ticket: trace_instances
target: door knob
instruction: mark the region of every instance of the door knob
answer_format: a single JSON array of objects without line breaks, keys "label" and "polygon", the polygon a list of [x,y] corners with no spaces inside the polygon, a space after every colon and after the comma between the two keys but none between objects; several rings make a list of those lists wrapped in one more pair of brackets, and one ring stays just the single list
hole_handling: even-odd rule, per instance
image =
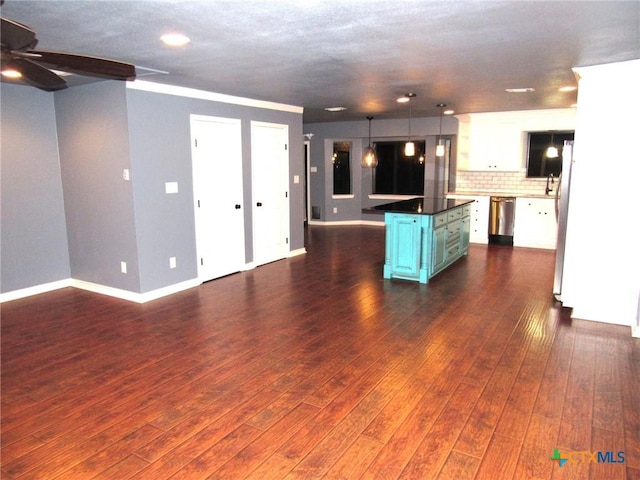
[{"label": "door knob", "polygon": [[235,209],[240,209],[241,207],[241,205],[240,204],[236,204],[235,207]]},{"label": "door knob", "polygon": [[257,205],[259,207],[263,206],[262,205],[262,202],[257,202],[256,206]]}]

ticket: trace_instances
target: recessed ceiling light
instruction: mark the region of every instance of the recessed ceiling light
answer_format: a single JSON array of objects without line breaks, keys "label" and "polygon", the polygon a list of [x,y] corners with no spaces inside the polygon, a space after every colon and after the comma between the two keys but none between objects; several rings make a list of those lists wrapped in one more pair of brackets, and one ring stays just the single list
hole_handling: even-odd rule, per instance
[{"label": "recessed ceiling light", "polygon": [[326,111],[333,112],[339,112],[347,110],[347,108],[345,107],[339,106],[337,107],[329,107],[325,108]]},{"label": "recessed ceiling light", "polygon": [[179,47],[184,46],[190,43],[190,39],[183,34],[175,33],[170,33],[161,36],[160,38],[163,43],[168,46],[175,47]]},{"label": "recessed ceiling light", "polygon": [[577,90],[577,87],[575,86],[564,86],[557,89],[561,92],[569,92]]},{"label": "recessed ceiling light", "polygon": [[12,69],[5,69],[7,70],[2,70],[2,75],[8,78],[12,78],[16,79],[22,77],[22,75],[19,71]]},{"label": "recessed ceiling light", "polygon": [[520,87],[516,88],[506,88],[505,91],[509,93],[530,93],[535,91],[535,89],[531,87]]}]

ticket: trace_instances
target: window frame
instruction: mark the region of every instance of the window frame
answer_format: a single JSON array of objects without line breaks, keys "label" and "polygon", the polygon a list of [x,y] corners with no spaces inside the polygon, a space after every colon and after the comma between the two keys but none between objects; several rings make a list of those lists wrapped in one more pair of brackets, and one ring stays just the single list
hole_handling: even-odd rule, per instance
[{"label": "window frame", "polygon": [[[378,158],[378,166],[372,169],[372,190],[370,198],[403,198],[420,196],[424,196],[425,172],[425,161],[421,162],[418,161],[420,155],[425,155],[426,149],[426,140],[421,138],[412,139],[416,145],[416,155],[412,157],[404,157],[414,159],[416,165],[421,172],[421,177],[419,183],[421,186],[421,191],[409,191],[409,188],[402,189],[398,188],[401,184],[398,183],[398,159],[403,156],[402,150],[407,140],[399,140],[391,138],[380,138],[372,140],[372,144],[376,151]],[[391,192],[378,192],[378,178],[380,174],[379,168],[386,160],[380,155],[379,144],[393,145],[394,150],[393,167],[393,172],[394,178],[392,181],[393,187]]]},{"label": "window frame", "polygon": [[[353,189],[353,168],[352,163],[353,142],[350,140],[332,140],[332,147],[331,165],[332,177],[332,198],[354,198]],[[346,169],[342,170],[344,176],[346,172],[346,179],[342,179],[342,183],[336,183],[336,170],[346,164]],[[341,189],[341,191],[336,192],[336,186],[345,185],[343,184],[348,183],[348,191],[343,191],[346,189]]]}]

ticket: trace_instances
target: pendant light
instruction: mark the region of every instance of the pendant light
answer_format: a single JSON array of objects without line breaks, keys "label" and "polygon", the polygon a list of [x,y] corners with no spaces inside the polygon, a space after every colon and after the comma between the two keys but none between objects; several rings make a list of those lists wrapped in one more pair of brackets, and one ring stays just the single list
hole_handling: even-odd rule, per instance
[{"label": "pendant light", "polygon": [[442,130],[443,110],[445,106],[446,108],[446,104],[440,103],[436,106],[440,108],[440,124],[438,142],[436,148],[436,157],[443,157],[445,153],[445,146],[442,139]]},{"label": "pendant light", "polygon": [[558,149],[553,142],[554,134],[552,131],[551,136],[551,141],[549,146],[546,151],[546,157],[549,158],[557,158],[559,155]]},{"label": "pendant light", "polygon": [[404,96],[408,98],[409,108],[409,123],[408,136],[408,140],[405,144],[404,149],[404,155],[407,157],[413,157],[415,154],[415,143],[411,139],[411,112],[412,114],[411,99],[417,96],[415,93],[408,93]]},{"label": "pendant light", "polygon": [[374,117],[372,116],[366,116],[367,120],[369,121],[369,125],[368,146],[364,150],[361,162],[362,167],[374,168],[378,165],[378,161],[376,153],[374,149],[371,144],[371,122]]}]

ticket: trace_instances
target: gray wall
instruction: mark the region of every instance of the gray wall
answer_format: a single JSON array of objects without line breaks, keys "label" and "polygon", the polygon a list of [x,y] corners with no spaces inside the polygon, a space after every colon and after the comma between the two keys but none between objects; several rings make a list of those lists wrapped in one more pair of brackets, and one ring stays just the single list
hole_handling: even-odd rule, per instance
[{"label": "gray wall", "polygon": [[[362,214],[362,208],[386,203],[390,200],[370,199],[369,196],[372,192],[372,169],[361,168],[360,161],[363,149],[368,145],[368,120],[363,121],[312,123],[304,124],[304,134],[313,133],[310,143],[310,165],[317,168],[317,172],[310,172],[311,205],[321,207],[321,221],[330,222],[369,220],[382,221],[378,216]],[[352,171],[352,188],[354,199],[332,198],[333,185],[331,157],[333,150],[333,142],[340,140],[350,141],[352,145],[351,167]],[[428,118],[413,118],[411,124],[413,140],[425,140],[427,152],[425,172],[425,196],[431,195],[434,182],[435,145],[440,128],[440,117],[430,117]],[[371,140],[406,140],[408,132],[408,119],[394,120],[373,120],[371,126]],[[442,119],[442,137],[451,138],[457,134],[458,123],[456,118],[447,116]],[[338,207],[338,214],[333,213],[333,207]],[[456,153],[454,144],[452,152]]]},{"label": "gray wall", "polygon": [[52,95],[32,88],[5,84],[0,85],[1,106],[0,196],[1,212],[0,232],[1,246],[1,273],[0,292],[7,292],[70,278],[69,258],[63,201],[63,194],[58,153],[54,103]]},{"label": "gray wall", "polygon": [[[131,150],[132,180],[134,187],[135,209],[142,284],[143,292],[197,277],[190,135],[190,114],[237,118],[242,120],[242,140],[244,187],[245,243],[245,256],[248,263],[253,260],[252,238],[251,159],[250,121],[262,121],[289,125],[291,231],[290,250],[304,248],[304,201],[302,183],[293,184],[293,175],[304,175],[302,115],[274,110],[270,110],[136,90],[127,90],[127,99]],[[176,195],[165,195],[164,184],[169,181],[178,182],[180,192]],[[169,256],[177,256],[177,269],[168,269]]]},{"label": "gray wall", "polygon": [[[304,176],[302,114],[222,103],[127,89],[124,82],[100,82],[72,88],[51,94],[28,87],[2,85],[2,293],[70,278],[128,291],[143,293],[197,278],[190,139],[190,114],[240,118],[242,122],[244,189],[245,205],[251,205],[251,120],[289,125],[290,177],[290,251],[304,248],[304,201],[303,182],[294,185],[293,176]],[[246,262],[253,260],[251,208],[245,208]],[[166,195],[164,187],[168,181],[179,183],[178,195]],[[178,257],[177,269],[168,269],[169,256]],[[131,181],[123,180],[124,168],[130,169]],[[120,263],[127,262],[127,274],[121,273]]]},{"label": "gray wall", "polygon": [[[71,264],[71,274],[73,278],[106,286],[136,292],[140,291],[140,283],[132,184],[123,180],[123,168],[130,168],[129,156],[129,136],[127,122],[126,88],[124,82],[100,82],[56,92],[55,99],[60,153]],[[127,262],[127,274],[121,273],[121,261]]]}]

